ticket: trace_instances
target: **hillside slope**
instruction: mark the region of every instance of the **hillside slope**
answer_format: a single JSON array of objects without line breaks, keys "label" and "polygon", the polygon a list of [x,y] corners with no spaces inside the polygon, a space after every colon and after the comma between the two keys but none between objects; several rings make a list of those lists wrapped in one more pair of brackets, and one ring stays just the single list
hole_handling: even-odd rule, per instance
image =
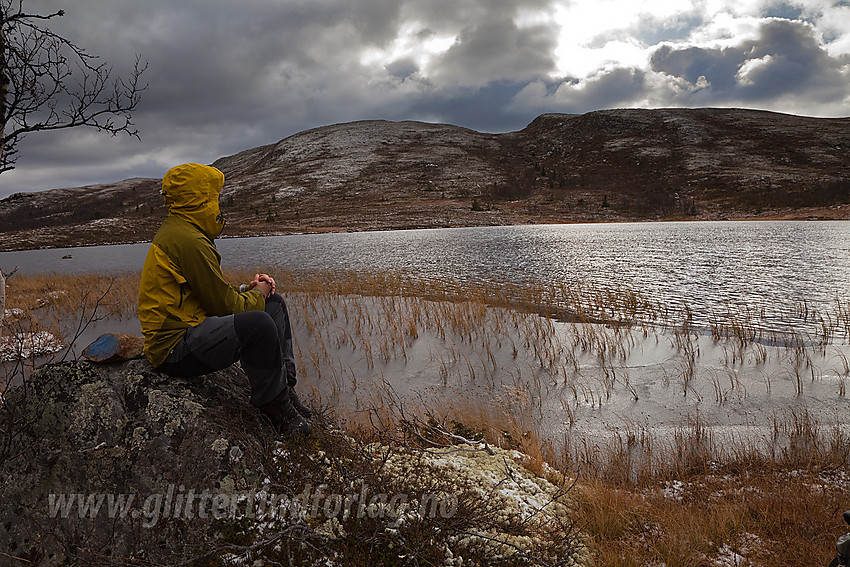
[{"label": "hillside slope", "polygon": [[[740,109],[631,109],[599,111],[581,115],[543,114],[518,133],[486,134],[450,125],[415,122],[362,121],[321,127],[296,134],[278,142],[221,158],[214,163],[228,178],[222,195],[228,235],[540,223],[676,219],[763,218],[850,218],[850,119],[822,119]],[[165,212],[158,195],[159,179],[131,179],[111,184],[14,195],[0,201],[0,250],[140,241],[151,238]]]}]

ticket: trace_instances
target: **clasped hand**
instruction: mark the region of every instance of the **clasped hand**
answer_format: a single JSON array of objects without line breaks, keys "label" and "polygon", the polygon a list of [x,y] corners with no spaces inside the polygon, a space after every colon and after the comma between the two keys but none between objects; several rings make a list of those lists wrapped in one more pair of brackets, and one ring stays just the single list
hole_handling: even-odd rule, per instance
[{"label": "clasped hand", "polygon": [[265,298],[267,298],[275,292],[276,287],[274,279],[270,276],[266,274],[256,274],[251,282],[247,286],[248,290],[256,288],[262,292]]}]

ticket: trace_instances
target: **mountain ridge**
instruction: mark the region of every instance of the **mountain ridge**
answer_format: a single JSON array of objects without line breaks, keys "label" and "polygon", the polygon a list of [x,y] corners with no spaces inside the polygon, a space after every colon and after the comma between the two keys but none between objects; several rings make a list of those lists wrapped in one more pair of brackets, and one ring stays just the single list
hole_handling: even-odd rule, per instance
[{"label": "mountain ridge", "polygon": [[[362,120],[315,128],[214,161],[227,177],[221,198],[229,236],[263,235],[313,232],[549,223],[776,218],[850,218],[850,119],[804,117],[767,111],[723,108],[602,110],[584,114],[541,114],[522,130],[498,134],[484,133],[457,126],[411,121]],[[0,250],[146,241],[152,237],[165,213],[159,197],[159,179],[134,178],[114,183],[13,195],[0,201]]]}]

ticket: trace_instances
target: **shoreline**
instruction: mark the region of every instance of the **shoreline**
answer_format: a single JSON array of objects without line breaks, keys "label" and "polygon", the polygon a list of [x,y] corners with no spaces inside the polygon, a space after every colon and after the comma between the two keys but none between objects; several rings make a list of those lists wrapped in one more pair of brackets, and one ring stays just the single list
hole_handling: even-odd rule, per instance
[{"label": "shoreline", "polygon": [[[822,389],[845,410],[848,402],[838,383],[850,382],[850,337],[836,334],[844,362],[831,346],[763,345],[729,329],[730,334],[700,335],[671,323],[662,329],[634,322],[629,326],[561,322],[496,303],[508,300],[492,290],[405,290],[406,295],[387,295],[399,283],[383,274],[374,281],[290,281],[278,276],[279,286],[295,290],[287,294],[296,341],[299,384],[322,407],[333,407],[340,423],[355,429],[370,426],[365,412],[378,408],[384,413],[433,420],[465,438],[484,436],[493,445],[523,452],[528,468],[538,475],[554,470],[576,479],[574,512],[599,567],[622,565],[621,550],[629,549],[636,565],[676,564],[686,556],[710,565],[774,565],[774,550],[787,548],[810,562],[789,560],[789,564],[827,564],[834,550],[834,537],[843,532],[839,508],[850,499],[846,470],[850,439],[846,430],[836,430],[812,408]],[[739,417],[742,406],[751,408],[750,422],[758,421],[773,453],[759,457],[751,442],[733,446],[712,435],[708,415]],[[561,446],[560,431],[546,431],[547,424],[557,420],[566,432],[592,426],[584,441]],[[763,403],[781,398],[802,409],[783,420],[769,414]],[[775,510],[782,510],[791,535],[776,531]],[[669,422],[650,430],[647,418],[661,418],[666,410]],[[132,281],[113,291],[125,300]],[[32,298],[40,298],[43,285],[34,281]],[[71,307],[80,304],[70,292],[65,299]],[[782,373],[766,370],[769,365],[783,365]],[[610,447],[600,441],[605,433],[612,435]],[[837,369],[835,377],[824,376],[829,366]],[[605,426],[606,417],[622,418]],[[99,281],[86,285],[96,293]],[[688,411],[675,412],[674,401]],[[106,318],[102,331],[112,330]]]},{"label": "shoreline", "polygon": [[[290,273],[277,276],[290,307],[301,381],[330,404],[353,411],[376,403],[444,406],[440,400],[452,399],[453,419],[462,419],[468,409],[482,419],[511,422],[516,436],[530,431],[543,444],[570,440],[561,457],[577,458],[580,447],[609,441],[614,447],[638,439],[657,448],[679,435],[696,437],[722,450],[727,439],[774,449],[785,446],[793,435],[777,433],[777,428],[797,423],[826,434],[847,434],[840,419],[847,406],[846,387],[850,380],[850,320],[839,303],[837,312],[811,313],[811,317],[832,321],[832,327],[823,329],[788,326],[782,333],[763,325],[758,315],[738,313],[703,328],[673,310],[656,319],[657,307],[637,303],[628,311],[611,312],[603,323],[594,314],[611,308],[567,293],[573,303],[562,308],[583,315],[567,321],[548,316],[543,304],[528,308],[538,291],[527,289],[528,297],[487,285],[442,289],[443,282],[410,282],[382,274],[370,280],[350,274],[349,278],[327,283],[319,273],[304,279]],[[127,274],[115,282],[116,290],[124,307],[92,325],[75,346],[78,353],[101,333],[113,331],[140,334],[132,297],[138,275]],[[79,294],[69,290],[44,303],[38,278],[22,277],[12,285],[33,288],[33,303],[64,314],[64,327],[74,328],[74,304]],[[623,298],[610,297],[611,305],[644,300],[630,296],[625,289]],[[88,274],[84,287],[113,285]],[[50,311],[32,320],[50,320]],[[97,289],[84,289],[94,300]],[[8,322],[28,320],[20,314]],[[228,278],[236,282],[244,273]]]},{"label": "shoreline", "polygon": [[[483,224],[448,224],[437,226],[422,224],[386,228],[380,227],[327,227],[310,230],[262,231],[247,231],[237,234],[219,236],[218,240],[226,240],[240,238],[256,238],[285,236],[358,233],[369,232],[394,232],[418,230],[439,230],[468,228],[542,226],[618,224],[687,223],[744,222],[819,222],[850,221],[850,205],[841,205],[828,208],[814,208],[801,211],[793,211],[762,216],[746,216],[734,217],[724,216],[696,217],[679,216],[662,219],[632,219],[628,218],[608,219],[564,220],[545,219],[539,222],[526,222]],[[104,239],[94,242],[80,242],[75,244],[59,246],[50,245],[27,247],[6,246],[3,242],[3,232],[0,232],[0,253],[9,252],[21,252],[41,250],[66,250],[99,246],[117,246],[149,243],[150,239],[138,239],[116,240]],[[86,228],[83,224],[79,227],[56,227],[59,228]],[[834,216],[824,215],[828,211],[834,211]]]}]

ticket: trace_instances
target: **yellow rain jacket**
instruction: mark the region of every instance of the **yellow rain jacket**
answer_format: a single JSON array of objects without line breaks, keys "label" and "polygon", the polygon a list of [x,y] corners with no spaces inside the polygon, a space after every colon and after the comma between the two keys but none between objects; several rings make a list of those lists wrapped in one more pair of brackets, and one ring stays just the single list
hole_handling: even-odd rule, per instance
[{"label": "yellow rain jacket", "polygon": [[240,293],[238,288],[224,281],[220,266],[220,256],[213,242],[223,230],[224,222],[219,205],[219,197],[224,181],[224,175],[216,168],[199,164],[191,163],[177,166],[168,171],[162,181],[162,192],[168,215],[152,241],[142,270],[138,306],[138,314],[145,339],[144,354],[155,368],[162,364],[189,327],[196,326],[209,316],[222,316],[247,311],[264,309],[265,303],[262,292],[256,289]]}]

